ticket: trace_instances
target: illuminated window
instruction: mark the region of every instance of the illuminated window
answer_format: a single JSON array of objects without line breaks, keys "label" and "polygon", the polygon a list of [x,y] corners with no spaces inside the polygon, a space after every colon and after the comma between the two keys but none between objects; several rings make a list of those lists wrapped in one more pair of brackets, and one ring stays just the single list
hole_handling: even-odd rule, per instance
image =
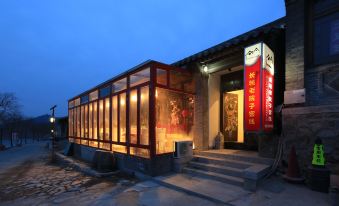
[{"label": "illuminated window", "polygon": [[193,87],[195,87],[193,79],[193,77],[191,74],[179,72],[177,71],[171,70],[170,73],[170,88],[179,90],[187,92],[194,92],[195,88]]},{"label": "illuminated window", "polygon": [[84,114],[84,106],[81,106],[81,130],[80,137],[83,138],[84,136],[85,123],[84,119],[85,121]]},{"label": "illuminated window", "polygon": [[112,141],[117,142],[118,140],[118,100],[117,96],[113,96],[112,99]]},{"label": "illuminated window", "polygon": [[111,150],[111,147],[110,149],[111,145],[112,144],[104,142],[100,142],[99,144],[99,148],[101,148],[107,150]]},{"label": "illuminated window", "polygon": [[99,103],[99,140],[103,140],[104,134],[104,118],[103,120],[104,116],[103,118],[104,113],[103,112],[104,108],[104,104],[103,100],[100,100]]},{"label": "illuminated window", "polygon": [[110,132],[110,98],[106,98],[105,101],[105,124],[104,122],[105,128],[105,132],[104,139],[106,140],[110,140],[110,134],[109,136]]},{"label": "illuminated window", "polygon": [[130,106],[129,111],[130,131],[130,143],[135,144],[137,144],[137,116],[138,118],[137,112],[138,96],[136,88],[135,90],[130,91]]},{"label": "illuminated window", "polygon": [[120,99],[119,105],[120,107],[120,117],[119,121],[120,125],[119,131],[120,137],[120,142],[126,142],[126,93],[123,93],[119,95]]},{"label": "illuminated window", "polygon": [[130,147],[130,154],[133,155],[142,157],[147,158],[151,157],[150,156],[149,151],[148,149],[133,147]]},{"label": "illuminated window", "polygon": [[93,103],[90,103],[89,106],[89,134],[88,136],[91,140],[93,137]]},{"label": "illuminated window", "polygon": [[80,128],[81,124],[80,126],[80,107],[75,108],[77,109],[77,137],[81,137]]},{"label": "illuminated window", "polygon": [[143,70],[142,70],[131,75],[130,76],[130,87],[131,87],[141,84],[150,80],[150,68],[148,68]]},{"label": "illuminated window", "polygon": [[156,70],[157,76],[157,83],[162,85],[167,86],[168,82],[167,81],[167,71],[162,69],[158,69]]},{"label": "illuminated window", "polygon": [[88,118],[88,105],[85,105],[84,108],[85,108],[84,113],[84,122],[85,126],[84,129],[85,127],[84,135],[87,139],[89,136],[88,123],[89,125]]},{"label": "illuminated window", "polygon": [[140,90],[141,95],[140,96],[140,144],[144,145],[148,145],[149,143],[149,88],[148,86],[146,87],[142,87]]},{"label": "illuminated window", "polygon": [[157,88],[156,109],[156,150],[157,154],[169,153],[174,151],[174,141],[192,140],[193,131],[192,129],[193,125],[193,121],[194,101],[193,96],[159,88]]},{"label": "illuminated window", "polygon": [[122,153],[127,153],[127,147],[122,145],[120,145],[112,144],[112,151]]},{"label": "illuminated window", "polygon": [[98,136],[98,109],[97,111],[98,104],[96,100],[94,103],[93,101],[93,139],[96,140]]}]

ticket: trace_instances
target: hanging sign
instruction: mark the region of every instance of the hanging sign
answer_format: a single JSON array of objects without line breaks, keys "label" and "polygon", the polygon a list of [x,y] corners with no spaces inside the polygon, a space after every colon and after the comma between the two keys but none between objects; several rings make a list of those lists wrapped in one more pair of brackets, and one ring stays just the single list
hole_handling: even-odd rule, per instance
[{"label": "hanging sign", "polygon": [[244,100],[245,110],[244,121],[245,130],[249,132],[253,132],[264,131],[268,132],[272,130],[273,126],[274,92],[274,55],[272,51],[265,43],[259,43],[245,48],[245,53],[244,62],[245,60],[244,77],[245,82],[244,89]]}]

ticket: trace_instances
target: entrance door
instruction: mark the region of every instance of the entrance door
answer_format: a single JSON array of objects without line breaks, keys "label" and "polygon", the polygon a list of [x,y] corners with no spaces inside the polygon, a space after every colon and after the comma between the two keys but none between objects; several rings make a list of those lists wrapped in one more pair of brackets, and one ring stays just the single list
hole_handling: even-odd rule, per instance
[{"label": "entrance door", "polygon": [[224,92],[223,95],[223,132],[226,143],[227,142],[243,143],[244,141],[244,133],[243,120],[244,102],[243,104],[244,98],[243,100],[244,94],[244,90],[234,90],[236,91]]},{"label": "entrance door", "polygon": [[[244,120],[244,95],[243,70],[226,74],[221,76],[220,95],[220,120],[220,124],[221,132],[223,133],[225,142],[225,148],[234,149],[252,149],[252,144],[253,136],[245,135],[243,122]],[[256,144],[255,146],[253,148],[256,148]]]}]

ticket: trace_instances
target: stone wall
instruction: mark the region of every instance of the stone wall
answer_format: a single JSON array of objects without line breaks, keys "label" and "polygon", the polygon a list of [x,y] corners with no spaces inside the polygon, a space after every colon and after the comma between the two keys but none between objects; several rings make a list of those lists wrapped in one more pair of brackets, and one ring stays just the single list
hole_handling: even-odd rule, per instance
[{"label": "stone wall", "polygon": [[286,62],[286,75],[285,73],[286,89],[287,91],[291,90],[300,89],[304,89],[304,25],[305,19],[304,4],[304,0],[285,0],[286,8],[286,19],[285,17],[286,25],[286,44],[285,42],[286,50],[285,56]]},{"label": "stone wall", "polygon": [[194,133],[193,140],[195,148],[195,149],[202,150],[208,149],[208,134],[209,130],[208,125],[208,97],[208,77],[202,74],[198,65],[195,64],[190,66],[190,69],[193,70],[195,79],[196,87],[195,103],[194,118]]},{"label": "stone wall", "polygon": [[283,111],[283,119],[284,147],[283,160],[288,161],[288,157],[291,147],[294,145],[296,149],[299,165],[304,171],[307,166],[311,165],[314,142],[317,137],[321,138],[324,145],[326,164],[333,174],[339,174],[339,105],[328,105],[326,106],[317,106],[293,108],[285,108]]},{"label": "stone wall", "polygon": [[307,105],[311,106],[322,105],[335,104],[339,104],[339,62],[337,63],[328,64],[310,68],[306,68],[305,75],[306,102]]}]

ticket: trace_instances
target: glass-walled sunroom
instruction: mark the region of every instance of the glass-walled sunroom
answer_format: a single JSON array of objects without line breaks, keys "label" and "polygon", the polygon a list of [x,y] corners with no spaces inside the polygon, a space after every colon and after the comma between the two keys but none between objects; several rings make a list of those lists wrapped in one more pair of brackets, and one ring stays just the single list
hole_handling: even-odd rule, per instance
[{"label": "glass-walled sunroom", "polygon": [[158,62],[150,61],[102,84],[97,87],[74,98],[69,101],[69,141],[74,143],[139,157],[148,158],[162,154],[166,154],[174,152],[174,141],[193,140],[194,99],[195,87],[193,77],[191,73],[183,69],[175,68]]}]

